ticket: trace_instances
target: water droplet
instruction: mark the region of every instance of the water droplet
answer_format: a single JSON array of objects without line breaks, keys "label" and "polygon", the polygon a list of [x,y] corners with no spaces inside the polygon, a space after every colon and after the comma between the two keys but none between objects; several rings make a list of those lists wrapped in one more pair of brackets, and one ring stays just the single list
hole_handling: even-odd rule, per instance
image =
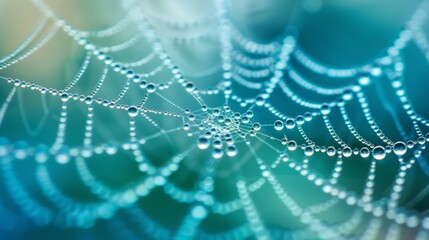
[{"label": "water droplet", "polygon": [[199,149],[203,150],[208,148],[210,144],[209,138],[208,140],[206,137],[200,137],[197,142],[197,145]]},{"label": "water droplet", "polygon": [[85,101],[86,104],[91,104],[93,102],[93,98],[89,96],[87,97],[86,97],[84,101]]},{"label": "water droplet", "polygon": [[131,117],[136,117],[138,114],[138,110],[136,106],[130,106],[128,109],[128,115]]},{"label": "water droplet", "polygon": [[233,145],[234,143],[234,139],[232,138],[226,138],[225,141],[227,145]]},{"label": "water droplet", "polygon": [[378,147],[373,148],[372,152],[373,158],[377,160],[381,160],[385,158],[386,154],[384,147],[380,146],[376,146]]},{"label": "water droplet", "polygon": [[351,148],[349,147],[345,147],[343,150],[343,156],[346,157],[346,158],[351,156],[352,154],[353,153]]},{"label": "water droplet", "polygon": [[369,74],[368,73],[364,73],[360,75],[358,79],[358,83],[362,86],[366,86],[370,84],[371,83],[371,79]]},{"label": "water droplet", "polygon": [[314,153],[314,148],[311,146],[307,146],[306,148],[305,146],[304,153],[306,156],[312,156]]},{"label": "water droplet", "polygon": [[61,96],[61,101],[63,102],[67,102],[69,100],[69,96],[68,93],[63,93]]},{"label": "water droplet", "polygon": [[331,110],[329,105],[328,104],[324,104],[322,105],[320,110],[323,115],[327,115],[329,114]]},{"label": "water droplet", "polygon": [[9,140],[3,137],[0,137],[0,156],[4,156],[8,154],[9,154],[8,145],[10,144]]},{"label": "water droplet", "polygon": [[191,215],[192,213],[192,217],[194,217],[196,219],[204,219],[207,215],[208,214],[206,209],[202,206],[195,206],[192,210]]},{"label": "water droplet", "polygon": [[214,109],[213,112],[214,117],[215,116],[219,116],[220,114],[220,110],[218,109]]},{"label": "water droplet", "polygon": [[151,83],[147,85],[147,89],[148,93],[152,93],[156,91],[156,86],[152,83]]},{"label": "water droplet", "polygon": [[257,96],[259,97],[256,97],[255,102],[257,106],[261,106],[265,103],[265,99],[261,96]]},{"label": "water droplet", "polygon": [[58,151],[55,156],[56,161],[60,164],[65,164],[69,162],[70,158],[69,152],[69,148],[65,146],[62,146]]},{"label": "water droplet", "polygon": [[90,158],[92,155],[94,150],[93,148],[89,146],[86,146],[82,148],[81,151],[81,156],[85,158]]},{"label": "water droplet", "polygon": [[261,129],[261,125],[258,123],[254,123],[252,127],[254,129],[252,130],[259,131]]},{"label": "water droplet", "polygon": [[221,115],[217,117],[217,120],[219,123],[223,123],[225,121],[225,117],[222,115]]},{"label": "water droplet", "polygon": [[279,131],[283,130],[284,126],[282,121],[281,120],[277,120],[274,122],[274,126],[275,130]]},{"label": "water droplet", "polygon": [[143,89],[147,87],[147,81],[144,80],[140,81],[139,86],[139,87]]},{"label": "water droplet", "polygon": [[230,146],[228,146],[226,150],[226,154],[230,157],[233,157],[237,155],[238,151],[236,147],[232,145]]},{"label": "water droplet", "polygon": [[189,113],[188,118],[190,121],[195,121],[196,118],[194,114],[190,114]]},{"label": "water droplet", "polygon": [[348,89],[349,90],[345,90],[342,97],[344,99],[342,100],[348,101],[352,99],[353,97],[352,91]]},{"label": "water droplet", "polygon": [[249,123],[250,119],[246,116],[243,116],[241,119],[242,123],[246,123],[244,124]]},{"label": "water droplet", "polygon": [[305,122],[305,120],[303,116],[299,115],[298,115],[295,120],[296,124],[299,125],[303,125]]},{"label": "water droplet", "polygon": [[222,143],[221,140],[217,139],[213,141],[213,146],[216,148],[221,148],[222,147]]},{"label": "water droplet", "polygon": [[138,83],[141,79],[140,75],[136,74],[132,74],[134,75],[131,75],[132,80],[134,83]]},{"label": "water droplet", "polygon": [[364,147],[360,149],[360,156],[364,158],[365,158],[369,157],[370,153],[370,150],[368,148]]},{"label": "water droplet", "polygon": [[224,153],[222,149],[218,148],[214,148],[212,152],[212,157],[216,159],[218,159],[222,157]]},{"label": "water droplet", "polygon": [[426,141],[425,139],[426,138],[422,136],[417,139],[417,143],[421,145],[424,145]]},{"label": "water droplet", "polygon": [[38,163],[42,163],[46,162],[49,158],[49,148],[45,145],[41,145],[43,144],[36,146],[35,151],[35,156],[34,154],[35,159]]},{"label": "water droplet", "polygon": [[334,156],[336,154],[336,150],[333,146],[329,146],[326,150],[327,155],[330,156]]},{"label": "water droplet", "polygon": [[192,92],[195,88],[194,89],[194,84],[192,83],[187,83],[185,86],[185,90],[188,92]]},{"label": "water droplet", "polygon": [[376,65],[374,66],[370,69],[370,71],[371,75],[375,77],[377,77],[381,76],[381,75],[383,72],[382,68],[380,66]]},{"label": "water droplet", "polygon": [[401,156],[404,155],[407,151],[407,147],[405,143],[400,141],[399,141],[395,143],[393,147],[393,151],[397,156]]},{"label": "water droplet", "polygon": [[225,120],[225,125],[229,126],[230,125],[231,125],[233,121],[231,120],[233,119],[228,118],[226,119]]},{"label": "water droplet", "polygon": [[288,142],[287,145],[288,150],[292,151],[296,150],[297,146],[296,142],[293,140],[292,140]]},{"label": "water droplet", "polygon": [[305,121],[309,122],[310,121],[312,120],[312,114],[308,112],[307,111],[304,115]]},{"label": "water droplet", "polygon": [[254,113],[250,110],[248,110],[245,114],[248,118],[252,118],[254,115]]},{"label": "water droplet", "polygon": [[411,148],[410,149],[414,147],[414,142],[411,140],[409,140],[406,142],[407,148]]},{"label": "water droplet", "polygon": [[289,118],[288,118],[285,123],[287,129],[293,129],[295,126],[295,121],[293,119]]},{"label": "water droplet", "polygon": [[14,147],[15,149],[14,154],[16,159],[25,159],[28,155],[28,150],[29,146],[27,142],[23,141],[20,141],[16,142]]},{"label": "water droplet", "polygon": [[109,155],[117,154],[116,153],[118,149],[117,148],[117,144],[116,144],[112,142],[108,143],[105,146],[105,152]]}]

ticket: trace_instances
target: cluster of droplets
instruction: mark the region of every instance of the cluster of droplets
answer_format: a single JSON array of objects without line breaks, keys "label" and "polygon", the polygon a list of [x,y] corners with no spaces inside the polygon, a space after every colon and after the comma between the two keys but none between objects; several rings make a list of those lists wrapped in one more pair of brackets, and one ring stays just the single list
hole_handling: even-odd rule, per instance
[{"label": "cluster of droplets", "polygon": [[211,154],[214,159],[220,159],[225,155],[229,157],[234,157],[239,153],[236,144],[243,141],[248,142],[245,136],[254,134],[251,127],[252,126],[251,119],[253,116],[253,111],[248,111],[243,114],[236,112],[234,112],[227,106],[219,108],[209,108],[203,105],[202,109],[196,112],[192,112],[186,108],[185,112],[188,121],[184,123],[183,129],[188,132],[188,136],[197,135],[197,147],[202,150],[205,150],[211,147],[212,154]]},{"label": "cluster of droplets", "polygon": [[[371,212],[376,218],[385,215],[382,208],[371,202],[374,184],[376,160],[383,160],[392,152],[398,157],[401,166],[393,187],[388,206],[387,218],[392,219],[398,224],[406,223],[410,227],[418,226],[419,218],[396,212],[407,172],[418,158],[429,140],[429,134],[423,135],[418,123],[428,126],[429,121],[416,113],[406,95],[401,83],[404,66],[397,54],[412,37],[412,32],[418,28],[425,12],[417,14],[388,51],[389,57],[378,59],[364,66],[347,69],[336,69],[324,66],[313,60],[295,45],[295,38],[288,36],[282,43],[258,44],[247,39],[226,20],[226,9],[220,7],[217,14],[221,21],[221,31],[223,86],[207,93],[225,93],[225,98],[239,102],[241,107],[253,106],[265,108],[280,119],[268,125],[252,122],[253,111],[242,113],[234,112],[226,105],[219,108],[209,108],[204,105],[197,111],[184,110],[168,99],[164,99],[184,112],[184,116],[150,109],[150,113],[184,118],[183,128],[189,137],[196,136],[196,147],[201,150],[211,149],[211,158],[220,159],[225,155],[232,158],[238,155],[237,145],[243,142],[248,145],[260,168],[263,181],[247,186],[244,178],[237,181],[238,200],[229,204],[212,203],[213,180],[207,176],[204,181],[211,179],[205,187],[199,187],[197,195],[190,200],[193,195],[172,186],[167,178],[179,168],[179,163],[189,152],[176,156],[170,165],[158,169],[145,160],[142,151],[136,149],[146,141],[137,139],[135,118],[141,115],[154,127],[160,126],[146,115],[149,111],[143,107],[148,95],[155,92],[159,97],[159,91],[168,88],[175,80],[202,105],[195,83],[185,80],[161,46],[155,35],[142,20],[138,28],[143,32],[120,44],[110,47],[97,47],[86,38],[92,36],[109,36],[119,32],[127,21],[121,22],[105,31],[95,33],[79,31],[58,18],[39,0],[35,0],[47,16],[54,18],[56,26],[41,42],[14,61],[1,65],[0,70],[27,57],[46,43],[58,27],[77,41],[88,53],[81,69],[73,81],[64,90],[50,89],[18,80],[6,79],[16,87],[27,88],[60,97],[63,102],[56,139],[52,149],[42,144],[32,149],[27,142],[20,141],[10,145],[6,139],[0,139],[0,156],[5,159],[4,163],[9,164],[11,155],[17,159],[24,159],[33,154],[37,163],[45,163],[53,153],[58,163],[65,164],[75,157],[86,185],[109,204],[115,202],[122,206],[132,205],[139,197],[146,196],[156,186],[165,186],[166,191],[176,200],[191,203],[196,200],[178,233],[178,237],[192,237],[200,221],[207,217],[210,206],[228,206],[217,212],[226,213],[243,208],[248,218],[250,227],[257,238],[268,238],[269,234],[252,201],[250,193],[257,190],[265,183],[270,184],[279,198],[291,212],[305,224],[325,238],[340,236],[324,225],[312,211],[303,210],[289,195],[276,178],[272,170],[283,163],[300,174],[333,197],[344,199],[348,205],[358,205],[365,212]],[[123,150],[132,150],[141,171],[150,175],[147,181],[138,185],[134,191],[112,191],[96,180],[85,168],[83,159],[91,157],[93,153],[116,154],[119,146],[109,143],[93,147],[91,141],[93,125],[93,103],[127,111],[130,121],[130,142],[122,145]],[[383,74],[392,61],[396,61],[393,65],[393,74],[387,74],[398,98],[412,121],[418,136],[417,140],[392,141],[381,130],[372,117],[363,89],[369,86]],[[302,165],[289,158],[286,153],[282,153],[273,164],[267,166],[251,147],[249,138],[257,135],[267,125],[278,131],[298,130],[306,144],[297,144],[298,140],[280,139],[285,151],[302,150],[305,156]],[[343,159],[354,155],[372,159],[364,195],[361,200],[336,184],[343,165]],[[84,148],[70,148],[64,145],[67,122],[67,104],[70,99],[83,101],[89,106],[85,130]],[[352,125],[345,111],[345,103],[355,95],[372,130],[387,145],[377,146],[364,139]],[[335,78],[356,77],[356,81],[345,87],[333,89],[325,88],[311,83],[291,70],[289,63],[291,57],[313,72]],[[75,85],[87,68],[91,55],[95,57],[105,65],[105,70],[91,94],[85,96],[68,92]],[[119,51],[133,45],[142,35],[150,39],[154,52],[146,58],[134,63],[120,63],[105,53]],[[292,118],[275,109],[268,101],[277,85],[296,104],[316,111]],[[112,101],[105,99],[93,99],[102,86],[109,67],[126,77],[126,84],[119,96]],[[303,125],[318,116],[322,117],[331,136],[341,147],[316,145],[305,133]],[[338,156],[333,175],[329,182],[309,170],[309,158],[318,152],[325,153],[328,157]],[[291,79],[300,85],[319,94],[341,96],[331,103],[317,103],[309,102],[295,94],[283,80],[284,71],[288,71]],[[365,147],[351,149],[339,136],[327,116],[338,106],[349,130]],[[130,106],[117,103],[128,90],[130,82],[134,82],[147,93],[140,104]],[[232,80],[247,88],[260,90],[260,95],[245,100],[234,94],[231,84]],[[147,62],[157,54],[163,63],[149,72],[138,74],[131,68]],[[165,68],[170,69],[174,77],[166,83],[152,83],[147,80]],[[256,59],[234,52],[232,41],[251,54],[259,54],[266,57]],[[376,234],[382,224],[378,218],[365,230],[365,236]],[[64,197],[55,193],[55,189],[51,186],[44,188],[54,201]],[[233,58],[236,62],[263,69],[254,72],[239,65],[233,66]],[[404,159],[409,150],[416,147],[420,148],[412,153],[413,157]],[[271,73],[269,80],[263,83],[253,83],[253,79],[268,78]],[[47,185],[47,174],[43,171],[37,171]],[[389,228],[389,236],[398,236],[396,228]],[[429,229],[429,222],[427,218],[422,221],[423,228]],[[425,45],[420,33],[418,44]],[[33,208],[35,204],[26,204],[25,209]],[[18,189],[20,185],[13,183],[13,188]],[[21,189],[16,196],[24,196]],[[272,72],[267,68],[274,65]],[[10,169],[5,172],[10,175]]]}]

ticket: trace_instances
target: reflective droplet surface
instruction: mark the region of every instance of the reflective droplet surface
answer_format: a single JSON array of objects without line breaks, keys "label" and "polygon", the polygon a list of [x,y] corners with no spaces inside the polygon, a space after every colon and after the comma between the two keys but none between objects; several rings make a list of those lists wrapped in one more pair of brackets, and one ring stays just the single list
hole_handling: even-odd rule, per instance
[{"label": "reflective droplet surface", "polygon": [[262,96],[258,96],[255,100],[255,104],[258,106],[260,106],[264,105],[265,101],[265,100]]},{"label": "reflective droplet surface", "polygon": [[349,147],[345,147],[343,150],[343,156],[346,157],[350,157],[352,154],[353,153],[351,148]]},{"label": "reflective droplet surface", "polygon": [[222,149],[216,148],[214,148],[212,152],[212,157],[216,159],[218,159],[222,157],[224,153]]},{"label": "reflective droplet surface", "polygon": [[305,121],[304,117],[300,115],[296,117],[295,121],[297,125],[303,125]]},{"label": "reflective droplet surface", "polygon": [[128,109],[128,115],[131,117],[136,117],[138,114],[138,110],[136,106],[130,106]]},{"label": "reflective droplet surface", "polygon": [[259,131],[261,129],[261,125],[258,123],[254,123],[252,127],[254,129],[252,130]]},{"label": "reflective droplet surface", "polygon": [[187,92],[192,92],[195,88],[193,83],[187,83],[185,87],[185,88]]},{"label": "reflective droplet surface", "polygon": [[366,147],[364,147],[360,149],[360,153],[361,157],[365,158],[369,157],[370,153],[370,150]]},{"label": "reflective droplet surface", "polygon": [[153,83],[149,83],[151,84],[148,84],[146,88],[147,88],[148,93],[152,93],[156,91],[156,87]]},{"label": "reflective droplet surface", "polygon": [[294,120],[289,118],[289,119],[286,120],[285,124],[288,130],[289,129],[293,129],[295,126],[295,122]]},{"label": "reflective droplet surface", "polygon": [[331,110],[329,105],[327,104],[323,104],[320,109],[320,110],[323,115],[327,115],[329,114]]},{"label": "reflective droplet surface", "polygon": [[306,148],[305,146],[304,153],[306,156],[312,156],[314,153],[314,148],[311,146],[307,146]]},{"label": "reflective droplet surface", "polygon": [[395,143],[393,147],[393,151],[397,156],[401,156],[404,155],[407,151],[407,147],[405,143],[400,141],[399,141]]},{"label": "reflective droplet surface", "polygon": [[283,130],[284,126],[282,121],[281,120],[277,120],[274,122],[274,126],[275,130],[279,131]]},{"label": "reflective droplet surface", "polygon": [[226,152],[227,156],[232,157],[236,156],[238,152],[236,147],[232,145],[230,146],[228,146],[226,150]]},{"label": "reflective droplet surface", "polygon": [[288,142],[287,145],[288,150],[292,151],[296,150],[297,146],[296,142],[292,140]]},{"label": "reflective droplet surface", "polygon": [[330,156],[334,156],[336,154],[336,150],[333,146],[329,146],[326,150],[327,155]]},{"label": "reflective droplet surface", "polygon": [[380,146],[378,146],[374,148],[373,147],[372,154],[374,158],[374,159],[379,160],[380,160],[384,159],[386,155],[386,151],[385,151],[384,147]]},{"label": "reflective droplet surface", "polygon": [[208,148],[210,144],[210,140],[208,138],[204,137],[200,137],[197,141],[197,147],[202,150],[206,149]]}]

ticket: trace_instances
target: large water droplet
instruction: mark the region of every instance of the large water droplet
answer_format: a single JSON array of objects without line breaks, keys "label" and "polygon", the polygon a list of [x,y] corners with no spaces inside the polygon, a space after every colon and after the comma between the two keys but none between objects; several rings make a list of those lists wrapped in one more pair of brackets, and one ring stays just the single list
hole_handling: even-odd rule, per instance
[{"label": "large water droplet", "polygon": [[366,147],[364,147],[360,149],[360,156],[364,158],[370,157],[369,156],[370,154],[370,150]]},{"label": "large water droplet", "polygon": [[281,120],[277,120],[274,122],[274,126],[275,130],[279,131],[283,130],[284,126],[282,121]]},{"label": "large water droplet", "polygon": [[187,83],[185,87],[186,91],[188,92],[192,92],[195,88],[194,89],[194,84],[192,83]]},{"label": "large water droplet", "polygon": [[288,142],[287,145],[288,150],[292,151],[296,150],[297,146],[296,142],[293,140],[292,140]]},{"label": "large water droplet", "polygon": [[255,102],[257,106],[260,106],[264,105],[265,101],[265,100],[262,96],[258,96],[255,100]]},{"label": "large water droplet", "polygon": [[320,109],[321,113],[324,115],[328,115],[331,111],[330,106],[327,104],[323,104]]},{"label": "large water droplet", "polygon": [[206,137],[200,137],[197,141],[197,145],[199,149],[203,150],[208,148],[210,144],[209,138],[208,140]]},{"label": "large water droplet", "polygon": [[289,118],[288,118],[285,123],[285,124],[288,130],[289,129],[293,129],[295,126],[295,121],[293,119]]},{"label": "large water droplet", "polygon": [[385,151],[384,147],[380,146],[378,146],[374,148],[373,147],[372,154],[374,158],[374,159],[379,160],[380,160],[384,159],[386,155],[386,151]]},{"label": "large water droplet", "polygon": [[61,96],[61,101],[63,102],[67,102],[69,99],[69,94],[67,93],[63,93]]},{"label": "large water droplet", "polygon": [[334,156],[336,154],[336,150],[333,146],[329,146],[326,150],[327,155],[330,156]]},{"label": "large water droplet", "polygon": [[311,146],[307,146],[306,148],[305,146],[304,153],[306,156],[312,156],[314,153],[314,148]]},{"label": "large water droplet", "polygon": [[349,147],[345,147],[343,150],[343,156],[346,157],[350,157],[352,154],[353,153],[351,148]]},{"label": "large water droplet", "polygon": [[400,141],[399,141],[395,143],[393,147],[393,151],[397,156],[401,156],[404,155],[407,151],[407,147],[405,143]]},{"label": "large water droplet", "polygon": [[136,117],[138,114],[138,110],[136,106],[130,106],[128,109],[128,115],[131,117]]},{"label": "large water droplet", "polygon": [[237,148],[233,145],[229,146],[228,146],[226,150],[226,154],[230,157],[232,157],[236,156],[238,152]]},{"label": "large water droplet", "polygon": [[147,86],[147,89],[148,93],[152,93],[156,91],[156,87],[153,83],[149,83]]},{"label": "large water droplet", "polygon": [[222,157],[224,153],[222,149],[216,148],[214,148],[212,152],[212,157],[216,159],[218,159]]},{"label": "large water droplet", "polygon": [[258,131],[262,128],[261,127],[260,123],[254,123],[252,127],[254,129],[252,130]]}]

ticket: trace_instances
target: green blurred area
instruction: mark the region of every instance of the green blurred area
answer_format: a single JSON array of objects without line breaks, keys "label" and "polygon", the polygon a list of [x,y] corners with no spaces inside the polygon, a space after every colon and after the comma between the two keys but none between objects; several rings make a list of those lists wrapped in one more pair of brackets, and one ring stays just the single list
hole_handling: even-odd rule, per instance
[{"label": "green blurred area", "polygon": [[[237,27],[254,40],[264,42],[280,39],[287,25],[289,31],[297,32],[299,46],[312,57],[324,65],[342,68],[363,65],[384,54],[420,2],[416,0],[322,0],[310,13],[302,5],[311,1],[259,0],[232,0],[229,11]],[[41,95],[28,89],[19,89],[0,128],[0,135],[5,136],[12,141],[24,140],[31,145],[42,143],[49,145],[53,143],[56,135],[61,103],[57,97]],[[0,72],[0,76],[16,78],[54,88],[64,88],[78,71],[86,52],[64,33],[60,31],[48,44],[27,59]],[[74,28],[88,30],[105,28],[117,22],[125,14],[118,0],[95,0],[57,1],[45,1]],[[6,55],[19,45],[42,15],[28,0],[0,1],[0,56]],[[69,229],[58,229],[54,227],[33,227],[10,234],[11,238],[28,239],[119,239],[122,223],[135,230],[137,225],[121,218],[123,212],[113,219],[99,222],[89,230]],[[220,64],[218,41],[214,38],[191,44],[179,44],[163,39],[164,47],[185,74],[209,69]],[[114,156],[103,155],[92,158],[88,164],[94,173],[101,181],[114,188],[122,186],[145,176],[139,170],[130,153],[122,153]],[[260,172],[243,143],[241,152],[236,158],[220,163],[216,174],[215,195],[222,201],[237,197],[235,183],[238,175],[242,174],[250,181],[257,178]],[[404,52],[406,67],[406,90],[417,111],[425,117],[429,114],[426,97],[429,68],[423,56],[412,43]],[[179,22],[184,22],[214,13],[211,1],[190,0],[162,1],[141,1],[145,13]],[[189,206],[175,202],[158,189],[137,204],[155,221],[168,228],[175,231],[189,210]],[[123,111],[95,106],[94,144],[112,141],[119,143],[128,141],[128,114]],[[285,208],[269,186],[265,186],[252,196],[266,225],[293,230],[303,227]],[[277,177],[291,196],[304,206],[320,202],[329,199],[321,190],[287,168],[276,169]],[[168,162],[171,157],[183,151],[195,142],[195,138],[188,138],[184,132],[169,134],[170,138],[144,144],[143,150],[148,158],[157,165]],[[94,198],[78,179],[74,164],[61,166],[51,161],[48,165],[55,183],[68,195],[85,202],[93,202]],[[386,79],[382,78],[368,89],[368,99],[375,119],[393,139],[401,138],[379,97],[380,89],[392,98],[393,94]],[[170,178],[185,190],[194,188],[201,170],[209,157],[206,153],[195,153],[186,159],[183,169]],[[66,145],[77,146],[82,144],[87,106],[81,102],[70,102]],[[339,184],[351,190],[361,192],[370,162],[357,158],[344,163],[344,171]],[[240,212],[225,216],[211,216],[201,225],[208,233],[225,231],[246,221],[245,214]],[[92,61],[81,82],[72,90],[80,94],[89,94],[99,79],[104,66],[100,62]],[[387,195],[398,164],[386,161],[381,163],[377,177],[376,196]],[[34,178],[35,163],[25,161],[16,163],[16,170],[23,173],[20,178],[28,190],[43,199]],[[125,83],[124,78],[111,70],[99,95],[105,98],[115,98]],[[199,107],[192,98],[176,86],[164,91],[163,95],[178,105],[195,110]],[[179,30],[166,27],[154,20],[152,24],[159,36],[190,36],[210,30],[211,25],[189,30]],[[130,51],[115,52],[113,57],[125,62],[142,58],[150,53],[150,46],[143,40]],[[293,117],[307,110],[297,106],[278,91],[272,97],[272,102]],[[321,129],[323,122],[319,119],[305,128],[310,138],[325,144],[332,142],[327,130]],[[351,215],[350,209],[343,203],[320,217],[331,223],[339,223]],[[348,108],[357,128],[376,141],[357,104],[352,104]],[[410,198],[425,182],[415,177],[423,175],[419,169],[413,169],[404,192],[404,199]],[[336,162],[321,155],[310,162],[310,167],[327,176]],[[112,38],[96,40],[95,44],[102,46],[114,45],[132,37],[136,29],[131,27],[123,33]],[[346,140],[358,145],[348,131],[339,114],[334,113],[331,120],[337,131]],[[313,76],[309,71],[304,74],[324,86],[345,86],[354,79],[326,79]],[[160,131],[142,118],[137,120],[137,131],[140,136],[146,136]],[[191,78],[200,89],[213,86],[222,78],[219,73],[207,78]],[[139,88],[132,88],[121,102],[132,105],[139,103],[144,93]],[[255,140],[252,146],[260,156],[271,163],[277,156]],[[182,126],[181,120],[155,116],[154,120],[165,129]],[[150,103],[148,108],[170,111],[177,110],[160,98]],[[269,123],[276,119],[267,112],[256,108],[254,121]],[[412,127],[398,102],[391,102],[398,110],[407,130],[411,133]],[[35,129],[45,114],[46,120],[39,133],[31,136],[25,126]],[[13,87],[1,81],[0,96],[4,100]],[[156,82],[167,82],[171,77],[166,71],[149,80]],[[324,99],[297,88],[298,93],[310,100]],[[0,193],[4,197],[6,206],[17,209],[3,188]],[[160,63],[155,61],[138,69],[142,72],[150,71]],[[206,100],[213,106],[219,106],[224,100],[211,97]],[[236,86],[235,92],[245,95],[252,95],[256,93]],[[414,208],[422,213],[429,206],[422,204]],[[244,111],[237,105],[231,105],[234,111]],[[44,114],[43,101],[47,103],[48,112]],[[272,130],[270,134],[277,137],[282,135]]]}]

